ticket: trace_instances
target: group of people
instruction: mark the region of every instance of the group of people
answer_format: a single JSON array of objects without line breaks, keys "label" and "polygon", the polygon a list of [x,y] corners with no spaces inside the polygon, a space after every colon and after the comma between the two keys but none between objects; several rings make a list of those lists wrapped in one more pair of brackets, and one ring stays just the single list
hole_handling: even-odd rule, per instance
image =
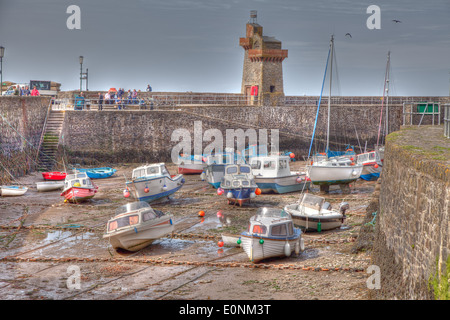
[{"label": "group of people", "polygon": [[40,96],[40,94],[36,87],[33,87],[33,91],[32,89],[31,92],[28,86],[23,86],[17,85],[14,89],[14,95],[21,96]]},{"label": "group of people", "polygon": [[[102,92],[98,92],[98,110],[103,110],[103,104],[116,104],[119,110],[125,109],[126,105],[135,104],[133,105],[140,104],[138,105],[145,104],[143,99],[139,100],[138,95],[141,92],[134,89],[133,90],[129,89],[126,93],[123,88],[119,88],[117,91],[113,90],[108,91],[103,96]],[[148,84],[146,91],[151,93],[152,89]]]}]

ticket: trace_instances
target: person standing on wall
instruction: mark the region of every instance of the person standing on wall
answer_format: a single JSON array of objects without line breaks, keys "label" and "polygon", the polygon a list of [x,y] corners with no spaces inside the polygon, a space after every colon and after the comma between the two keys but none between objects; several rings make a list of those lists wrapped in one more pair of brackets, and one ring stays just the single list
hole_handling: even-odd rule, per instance
[{"label": "person standing on wall", "polygon": [[98,110],[101,111],[102,109],[103,100],[104,98],[101,92],[99,92],[98,95]]},{"label": "person standing on wall", "polygon": [[40,94],[36,87],[34,87],[31,93],[31,96],[40,96]]},{"label": "person standing on wall", "polygon": [[152,92],[152,89],[150,85],[148,85],[146,91],[148,92]]}]

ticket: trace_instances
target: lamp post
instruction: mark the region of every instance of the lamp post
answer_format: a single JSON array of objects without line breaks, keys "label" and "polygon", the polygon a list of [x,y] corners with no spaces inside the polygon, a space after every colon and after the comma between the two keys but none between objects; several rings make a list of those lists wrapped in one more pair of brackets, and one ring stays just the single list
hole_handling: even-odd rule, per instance
[{"label": "lamp post", "polygon": [[5,48],[2,46],[0,46],[0,96],[2,96],[3,80],[3,79],[2,62],[4,55]]}]

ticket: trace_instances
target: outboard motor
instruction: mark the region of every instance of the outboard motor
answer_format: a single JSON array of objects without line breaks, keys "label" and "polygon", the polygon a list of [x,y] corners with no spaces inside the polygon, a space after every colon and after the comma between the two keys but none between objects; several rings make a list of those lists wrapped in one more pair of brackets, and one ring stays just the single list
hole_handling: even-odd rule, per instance
[{"label": "outboard motor", "polygon": [[323,206],[322,207],[323,209],[330,210],[330,212],[332,208],[330,203],[328,202],[324,202]]},{"label": "outboard motor", "polygon": [[342,202],[340,205],[340,209],[339,207],[340,213],[342,213],[345,217],[345,213],[349,208],[349,204],[346,202]]}]

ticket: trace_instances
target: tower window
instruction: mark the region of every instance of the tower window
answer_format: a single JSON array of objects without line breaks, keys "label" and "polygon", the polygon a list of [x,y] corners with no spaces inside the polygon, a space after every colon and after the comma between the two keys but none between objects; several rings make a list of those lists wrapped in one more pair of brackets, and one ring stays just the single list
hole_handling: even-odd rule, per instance
[{"label": "tower window", "polygon": [[270,86],[270,91],[271,93],[275,92],[275,86]]}]

